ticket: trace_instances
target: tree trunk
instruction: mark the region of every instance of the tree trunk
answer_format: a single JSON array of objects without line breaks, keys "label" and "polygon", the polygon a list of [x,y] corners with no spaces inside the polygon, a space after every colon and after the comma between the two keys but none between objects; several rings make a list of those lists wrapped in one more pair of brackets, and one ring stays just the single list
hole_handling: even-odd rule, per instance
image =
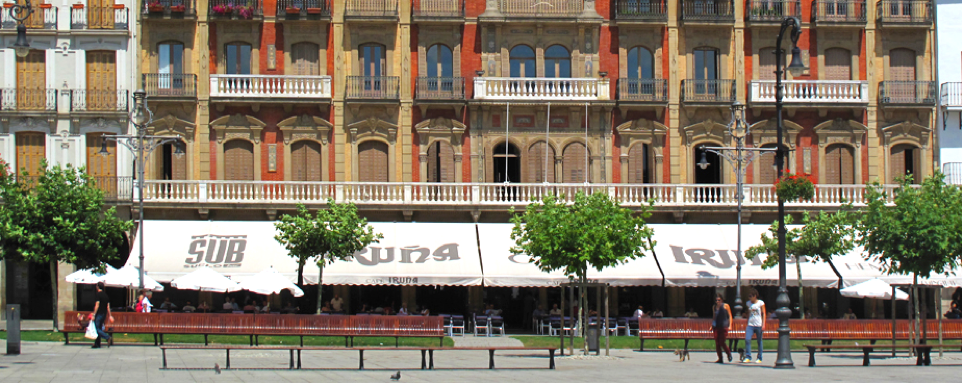
[{"label": "tree trunk", "polygon": [[319,277],[317,287],[318,285],[317,302],[317,309],[316,314],[320,314],[322,306],[322,281],[324,265],[324,261],[323,259],[318,263],[319,269]]},{"label": "tree trunk", "polygon": [[58,269],[56,260],[51,260],[49,265],[50,269],[51,277],[51,282],[53,301],[52,305],[53,309],[53,332],[59,332],[58,293]]},{"label": "tree trunk", "polygon": [[306,260],[300,260],[298,263],[297,283],[299,287],[303,288],[304,287],[303,280],[303,272]]},{"label": "tree trunk", "polygon": [[588,343],[587,334],[588,322],[586,317],[587,311],[585,310],[586,298],[585,290],[586,278],[586,272],[587,268],[584,268],[580,277],[579,296],[579,302],[578,315],[580,324],[579,327],[583,340],[583,354],[588,356]]},{"label": "tree trunk", "polygon": [[915,342],[919,344],[921,337],[921,333],[919,320],[920,312],[918,294],[917,274],[913,274],[913,284],[912,288],[913,292],[912,296],[913,304],[913,310],[915,318],[913,322],[915,334]]},{"label": "tree trunk", "polygon": [[811,319],[806,317],[804,308],[803,289],[803,284],[802,273],[800,263],[801,265],[801,256],[795,256],[798,280],[799,296],[799,303],[800,317],[803,319]]}]

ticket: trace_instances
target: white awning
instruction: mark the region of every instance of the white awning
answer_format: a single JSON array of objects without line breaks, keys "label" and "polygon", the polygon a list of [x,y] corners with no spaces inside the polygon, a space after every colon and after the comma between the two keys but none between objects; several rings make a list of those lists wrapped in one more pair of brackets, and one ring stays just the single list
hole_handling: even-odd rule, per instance
[{"label": "white awning", "polygon": [[[482,277],[474,224],[442,223],[389,223],[373,222],[374,231],[384,235],[383,239],[358,253],[352,260],[339,261],[324,268],[324,285],[452,285],[465,286],[480,285]],[[236,281],[272,267],[289,279],[296,282],[297,264],[284,247],[275,240],[276,230],[272,221],[146,221],[145,226],[145,269],[149,275],[159,281],[166,282],[186,274],[197,267],[208,266]],[[317,283],[318,269],[314,264],[307,264],[304,271],[305,283]],[[136,238],[128,264],[137,265],[139,261],[139,238]]]}]

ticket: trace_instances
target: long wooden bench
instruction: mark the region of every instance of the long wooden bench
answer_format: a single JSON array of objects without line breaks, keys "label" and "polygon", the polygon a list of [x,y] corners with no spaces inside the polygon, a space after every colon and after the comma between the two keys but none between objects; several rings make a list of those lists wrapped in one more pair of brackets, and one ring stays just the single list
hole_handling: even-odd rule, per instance
[{"label": "long wooden bench", "polygon": [[[442,318],[437,316],[359,316],[337,315],[246,314],[182,313],[113,313],[115,322],[106,324],[108,333],[153,334],[155,345],[163,345],[163,335],[168,334],[180,334],[203,335],[205,345],[209,344],[208,335],[240,335],[249,337],[251,347],[259,344],[258,336],[299,336],[302,347],[305,336],[336,336],[345,338],[345,347],[353,346],[354,337],[394,337],[398,346],[400,337],[419,337],[438,338],[441,346],[445,336]],[[65,344],[69,344],[69,333],[85,333],[85,322],[76,321],[77,313],[86,316],[89,312],[67,311],[63,331]]]},{"label": "long wooden bench", "polygon": [[[225,350],[225,369],[231,369],[230,350],[264,350],[268,351],[275,350],[289,351],[289,369],[302,369],[302,351],[336,351],[355,350],[359,352],[359,370],[364,370],[364,351],[421,351],[421,369],[434,370],[434,351],[488,351],[489,357],[488,369],[495,369],[494,355],[496,351],[518,351],[547,350],[549,354],[549,369],[555,369],[554,355],[557,348],[545,347],[532,348],[528,347],[397,347],[393,348],[379,347],[352,347],[348,348],[319,346],[260,346],[226,345],[200,346],[196,345],[162,345],[162,370],[170,369],[167,362],[167,350]],[[186,367],[182,369],[209,369],[206,367]]]},{"label": "long wooden bench", "polygon": [[[795,340],[818,340],[828,344],[835,340],[850,340],[883,341],[892,339],[892,321],[873,319],[868,320],[800,319],[793,319],[788,322],[791,329],[791,338]],[[711,319],[672,319],[639,319],[639,334],[640,344],[639,351],[644,351],[644,343],[646,339],[677,339],[685,341],[686,350],[691,339],[714,339],[714,334],[711,328]],[[962,320],[943,320],[942,335],[943,340],[962,340]],[[745,337],[746,320],[736,319],[727,338],[736,342]],[[910,330],[910,320],[897,320],[895,336],[896,340],[909,340]],[[766,339],[777,339],[778,320],[767,320],[763,331]],[[938,320],[928,320],[926,327],[926,338],[931,341],[938,339]]]},{"label": "long wooden bench", "polygon": [[808,366],[812,367],[816,366],[815,359],[815,353],[818,349],[829,350],[837,349],[838,350],[862,350],[863,354],[863,366],[870,366],[870,353],[875,351],[876,347],[880,351],[900,349],[911,349],[916,350],[917,359],[915,365],[922,366],[927,366],[931,365],[931,359],[930,354],[932,349],[938,345],[924,344],[898,344],[896,345],[803,345],[808,349],[809,355],[809,361]]}]

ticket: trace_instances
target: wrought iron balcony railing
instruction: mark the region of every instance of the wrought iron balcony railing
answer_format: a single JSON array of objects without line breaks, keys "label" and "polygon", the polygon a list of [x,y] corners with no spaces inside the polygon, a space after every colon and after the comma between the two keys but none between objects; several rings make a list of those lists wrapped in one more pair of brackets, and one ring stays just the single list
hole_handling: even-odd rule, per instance
[{"label": "wrought iron balcony railing", "polygon": [[697,80],[688,79],[682,80],[681,89],[682,93],[681,98],[683,102],[696,103],[730,103],[735,101],[735,80]]},{"label": "wrought iron balcony railing", "polygon": [[668,93],[667,80],[663,79],[643,79],[621,78],[618,81],[618,101],[649,102],[666,102],[668,99]]},{"label": "wrought iron balcony railing", "polygon": [[276,14],[278,19],[287,20],[309,20],[326,18],[330,18],[330,5],[329,0],[277,0],[276,7]]},{"label": "wrought iron balcony railing", "polygon": [[413,17],[416,19],[434,19],[457,18],[462,18],[464,14],[463,0],[413,0]]},{"label": "wrought iron balcony railing", "polygon": [[300,76],[278,75],[227,75],[219,74],[210,76],[210,96],[214,98],[260,98],[307,99],[322,99],[331,98],[331,76]]},{"label": "wrought iron balcony railing", "polygon": [[941,83],[941,100],[940,104],[944,107],[951,108],[962,108],[962,82]]},{"label": "wrought iron balcony railing", "polygon": [[263,18],[263,10],[260,0],[209,0],[209,11],[212,18],[227,20],[242,20],[259,19]]},{"label": "wrought iron balcony railing", "polygon": [[[868,83],[864,81],[807,80],[794,80],[792,81],[783,81],[784,87],[783,102],[788,103],[813,104],[868,104]],[[776,80],[756,80],[750,82],[750,100],[754,103],[764,103],[775,102]]]},{"label": "wrought iron balcony railing", "polygon": [[196,92],[197,76],[193,74],[146,73],[142,75],[143,85],[148,97],[196,98]]},{"label": "wrought iron balcony railing", "polygon": [[418,77],[416,88],[416,98],[422,100],[464,100],[464,79],[461,77]]},{"label": "wrought iron balcony railing", "polygon": [[813,10],[812,15],[816,24],[840,24],[849,23],[864,24],[867,20],[866,16],[867,12],[866,4],[865,0],[817,0],[812,3]]},{"label": "wrought iron balcony railing", "polygon": [[474,99],[500,100],[610,100],[609,86],[609,79],[603,78],[516,78],[494,77],[475,77],[474,90]]},{"label": "wrought iron balcony railing", "polygon": [[196,17],[196,8],[194,0],[142,0],[142,14],[148,18],[167,18],[171,19],[188,18]]},{"label": "wrought iron balcony railing", "polygon": [[574,17],[582,14],[584,7],[584,0],[499,0],[499,11],[506,16],[511,17]]},{"label": "wrought iron balcony railing", "polygon": [[882,81],[879,85],[879,99],[881,104],[915,104],[934,105],[936,101],[936,85],[934,81]]},{"label": "wrought iron balcony railing", "polygon": [[682,0],[682,20],[686,22],[725,23],[730,23],[734,22],[734,15],[733,6],[731,2],[727,0]]},{"label": "wrought iron balcony railing", "polygon": [[111,8],[87,8],[71,9],[71,29],[103,29],[126,30],[129,28],[128,17],[129,19],[129,9],[120,3]]},{"label": "wrought iron balcony railing", "polygon": [[346,97],[356,99],[373,99],[396,100],[400,98],[399,92],[400,88],[400,78],[396,76],[347,76],[347,82]]},{"label": "wrought iron balcony railing", "polygon": [[71,111],[91,111],[114,112],[128,112],[129,91],[125,90],[101,90],[79,89],[74,89],[70,91],[71,93]]},{"label": "wrought iron balcony railing", "polygon": [[345,0],[345,16],[356,18],[398,18],[398,0]]},{"label": "wrought iron balcony railing", "polygon": [[750,0],[747,5],[746,14],[748,20],[754,22],[766,22],[781,23],[786,17],[801,17],[801,2],[798,0]]},{"label": "wrought iron balcony railing", "polygon": [[[34,4],[32,14],[23,22],[27,29],[38,29],[53,30],[57,29],[58,8],[54,7],[45,8],[41,8]],[[16,29],[18,22],[14,19],[10,13],[10,8],[4,7],[0,9],[0,29]]]},{"label": "wrought iron balcony railing", "polygon": [[620,21],[630,21],[667,22],[667,11],[666,4],[667,0],[617,0],[616,7],[615,18]]},{"label": "wrought iron balcony railing", "polygon": [[877,3],[877,19],[884,24],[931,24],[933,21],[933,9],[931,1],[923,0],[882,0]]},{"label": "wrought iron balcony railing", "polygon": [[944,163],[942,167],[942,171],[946,176],[945,182],[950,185],[957,185],[962,186],[962,162],[951,162],[947,163]]},{"label": "wrought iron balcony railing", "polygon": [[57,106],[58,90],[51,88],[28,89],[8,88],[4,88],[0,90],[0,110],[5,111],[57,111]]}]

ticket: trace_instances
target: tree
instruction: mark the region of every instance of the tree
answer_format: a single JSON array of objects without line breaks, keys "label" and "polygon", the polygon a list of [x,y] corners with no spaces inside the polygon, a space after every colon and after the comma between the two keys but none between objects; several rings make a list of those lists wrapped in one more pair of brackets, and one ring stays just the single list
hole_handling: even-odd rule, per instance
[{"label": "tree", "polygon": [[[840,275],[832,261],[833,256],[849,253],[854,247],[854,229],[851,225],[851,214],[844,210],[833,213],[821,212],[813,218],[807,212],[802,215],[802,226],[786,231],[786,257],[790,257],[795,260],[797,270],[799,289],[799,305],[800,313],[804,316],[803,281],[801,266],[801,262],[806,260],[827,262],[832,268],[836,275]],[[778,265],[778,244],[777,239],[778,221],[772,224],[767,233],[763,233],[761,237],[762,244],[751,247],[745,253],[745,258],[752,259],[762,254],[768,254],[761,266],[765,270]],[[787,215],[785,225],[792,224],[792,217]]]},{"label": "tree", "polygon": [[49,170],[44,160],[40,166],[44,171],[34,180],[25,176],[17,179],[3,167],[0,171],[0,197],[4,205],[0,212],[0,259],[18,262],[31,262],[49,265],[53,295],[53,327],[55,332],[58,328],[58,262],[70,263],[81,269],[94,269],[100,272],[104,271],[106,262],[117,259],[123,248],[124,233],[132,228],[132,222],[119,220],[114,207],[104,210],[104,192],[96,187],[94,179],[81,168],[55,166]]},{"label": "tree", "polygon": [[[925,179],[920,186],[912,185],[912,176],[900,178],[898,187],[889,195],[878,182],[871,184],[866,192],[867,207],[856,224],[859,236],[858,243],[865,248],[868,258],[882,265],[882,270],[888,274],[912,275],[913,306],[917,320],[919,316],[918,278],[952,271],[958,267],[962,252],[962,192],[958,186],[946,185],[944,174],[938,173]],[[914,330],[918,332],[918,320]]]},{"label": "tree", "polygon": [[[653,229],[647,226],[645,219],[650,216],[651,202],[636,213],[611,200],[606,193],[596,193],[589,196],[579,191],[572,204],[567,203],[564,196],[546,195],[539,201],[533,200],[522,214],[514,215],[510,221],[515,225],[510,236],[516,245],[510,251],[516,255],[527,254],[530,262],[535,264],[545,273],[561,269],[566,276],[584,286],[589,268],[598,270],[619,265],[642,256],[654,246],[652,239]],[[586,303],[584,288],[581,288],[578,318],[583,318],[582,313]]]},{"label": "tree", "polygon": [[368,224],[367,220],[358,216],[356,207],[353,203],[339,204],[328,198],[328,210],[319,210],[313,216],[304,205],[298,203],[296,215],[283,215],[275,225],[279,233],[274,238],[289,251],[289,255],[298,261],[298,285],[303,286],[303,269],[308,260],[315,262],[319,268],[317,311],[319,315],[322,304],[322,282],[324,266],[350,257],[370,244],[383,238],[382,234],[374,233],[374,229]]}]

